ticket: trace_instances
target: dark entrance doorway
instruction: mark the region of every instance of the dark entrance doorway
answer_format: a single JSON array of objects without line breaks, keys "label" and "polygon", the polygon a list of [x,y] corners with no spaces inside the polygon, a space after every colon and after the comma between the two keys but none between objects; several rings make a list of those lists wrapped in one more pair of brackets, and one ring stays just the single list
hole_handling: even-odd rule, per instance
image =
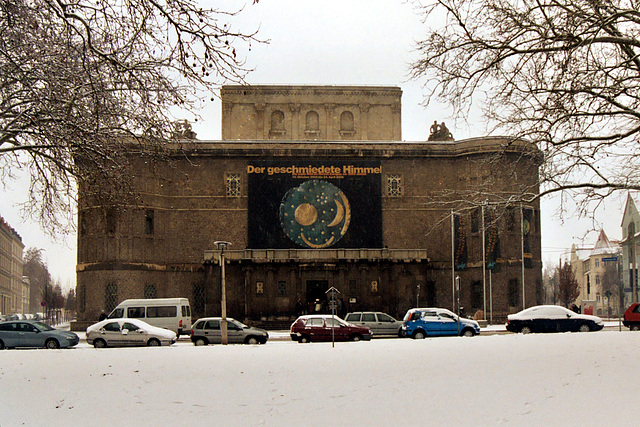
[{"label": "dark entrance doorway", "polygon": [[307,280],[306,283],[307,288],[306,295],[308,307],[310,313],[317,312],[322,312],[326,311],[327,304],[326,303],[326,291],[328,290],[329,286],[328,280]]}]

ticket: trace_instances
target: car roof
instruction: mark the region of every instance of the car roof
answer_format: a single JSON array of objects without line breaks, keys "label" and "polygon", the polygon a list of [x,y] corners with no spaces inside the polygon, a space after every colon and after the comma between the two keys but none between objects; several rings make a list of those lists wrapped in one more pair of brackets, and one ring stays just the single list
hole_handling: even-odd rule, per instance
[{"label": "car roof", "polygon": [[[205,321],[210,320],[220,320],[223,318],[221,317],[204,317],[200,318],[196,321],[200,321],[205,320]],[[228,321],[231,320],[235,320],[235,319],[230,317],[226,317],[227,322]]]}]

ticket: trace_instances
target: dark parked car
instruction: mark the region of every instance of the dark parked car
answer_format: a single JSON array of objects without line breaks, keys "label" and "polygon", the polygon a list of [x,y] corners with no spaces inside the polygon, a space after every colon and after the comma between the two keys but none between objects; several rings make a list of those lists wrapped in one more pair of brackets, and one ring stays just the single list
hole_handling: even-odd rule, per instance
[{"label": "dark parked car", "polygon": [[[227,329],[228,343],[249,344],[265,344],[268,339],[268,332],[262,329],[248,326],[232,318],[226,318],[227,322]],[[220,344],[222,340],[220,323],[221,317],[212,317],[210,318],[201,318],[194,324],[191,330],[191,341],[197,346],[212,344]]]},{"label": "dark parked car", "polygon": [[640,303],[634,303],[628,307],[624,314],[623,324],[631,330],[636,331],[640,330]]},{"label": "dark parked car", "polygon": [[79,340],[78,335],[72,332],[58,330],[38,321],[28,320],[13,320],[0,323],[0,349],[23,347],[35,347],[52,349],[73,347],[78,344]]},{"label": "dark parked car", "polygon": [[345,316],[345,321],[352,324],[368,327],[372,331],[373,337],[388,336],[402,336],[402,322],[397,320],[386,313],[376,312],[355,312],[349,313]]},{"label": "dark parked car", "polygon": [[564,307],[552,305],[542,305],[540,306],[534,306],[514,314],[508,315],[506,329],[512,332],[521,332],[525,334],[533,332],[549,333],[556,332],[580,332],[599,331],[604,327],[602,319],[596,316],[587,315],[576,313]]},{"label": "dark parked car", "polygon": [[350,324],[339,318],[329,315],[307,315],[299,317],[291,326],[290,333],[292,340],[304,343],[314,341],[350,341],[371,340],[372,334],[369,328],[361,326]]}]

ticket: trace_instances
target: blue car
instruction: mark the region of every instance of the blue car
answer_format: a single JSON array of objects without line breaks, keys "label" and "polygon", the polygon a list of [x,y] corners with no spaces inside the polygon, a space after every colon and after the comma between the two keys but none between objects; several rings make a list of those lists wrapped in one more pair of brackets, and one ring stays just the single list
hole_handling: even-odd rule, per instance
[{"label": "blue car", "polygon": [[473,336],[480,333],[480,328],[478,322],[468,319],[460,318],[455,314],[447,309],[439,308],[415,308],[409,310],[406,314],[403,320],[402,332],[403,336],[415,339],[422,339],[428,336]]},{"label": "blue car", "polygon": [[78,344],[79,338],[76,333],[58,330],[38,321],[26,320],[13,320],[9,321],[0,322],[0,350],[7,348],[30,347],[55,349],[72,347]]}]

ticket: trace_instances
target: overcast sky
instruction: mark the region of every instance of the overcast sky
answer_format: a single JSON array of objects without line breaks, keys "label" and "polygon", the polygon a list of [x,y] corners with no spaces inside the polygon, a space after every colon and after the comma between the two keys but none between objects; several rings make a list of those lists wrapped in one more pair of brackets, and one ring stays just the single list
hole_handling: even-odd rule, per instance
[{"label": "overcast sky", "polygon": [[[261,0],[256,6],[249,1],[241,15],[233,19],[232,25],[243,31],[259,29],[259,37],[269,40],[269,44],[253,45],[251,51],[247,53],[247,65],[255,69],[246,80],[251,84],[368,85],[400,86],[402,90],[402,139],[409,141],[427,140],[430,125],[434,120],[445,121],[456,139],[485,136],[485,126],[478,108],[474,108],[465,122],[453,122],[445,105],[439,104],[422,105],[424,97],[421,81],[408,81],[408,64],[416,59],[415,42],[426,33],[426,27],[413,5],[399,0],[302,1],[298,0]],[[598,233],[588,231],[603,227],[610,239],[619,239],[623,200],[616,198],[609,200],[607,208],[601,208],[594,222],[589,219],[577,220],[575,210],[568,204],[569,212],[562,219],[555,215],[559,205],[558,198],[549,198],[542,201],[543,261],[557,263],[560,256],[570,248],[572,243],[593,245]],[[24,179],[6,183],[11,188],[0,191],[0,213],[22,237],[26,248],[33,246],[45,249],[45,257],[54,278],[58,278],[64,288],[75,286],[76,236],[70,235],[51,241],[37,224],[22,218],[17,204],[26,200],[26,184]],[[199,140],[214,140],[220,138],[220,101],[205,101],[200,118],[193,126]],[[244,5],[241,1],[203,1],[202,7]]]}]

